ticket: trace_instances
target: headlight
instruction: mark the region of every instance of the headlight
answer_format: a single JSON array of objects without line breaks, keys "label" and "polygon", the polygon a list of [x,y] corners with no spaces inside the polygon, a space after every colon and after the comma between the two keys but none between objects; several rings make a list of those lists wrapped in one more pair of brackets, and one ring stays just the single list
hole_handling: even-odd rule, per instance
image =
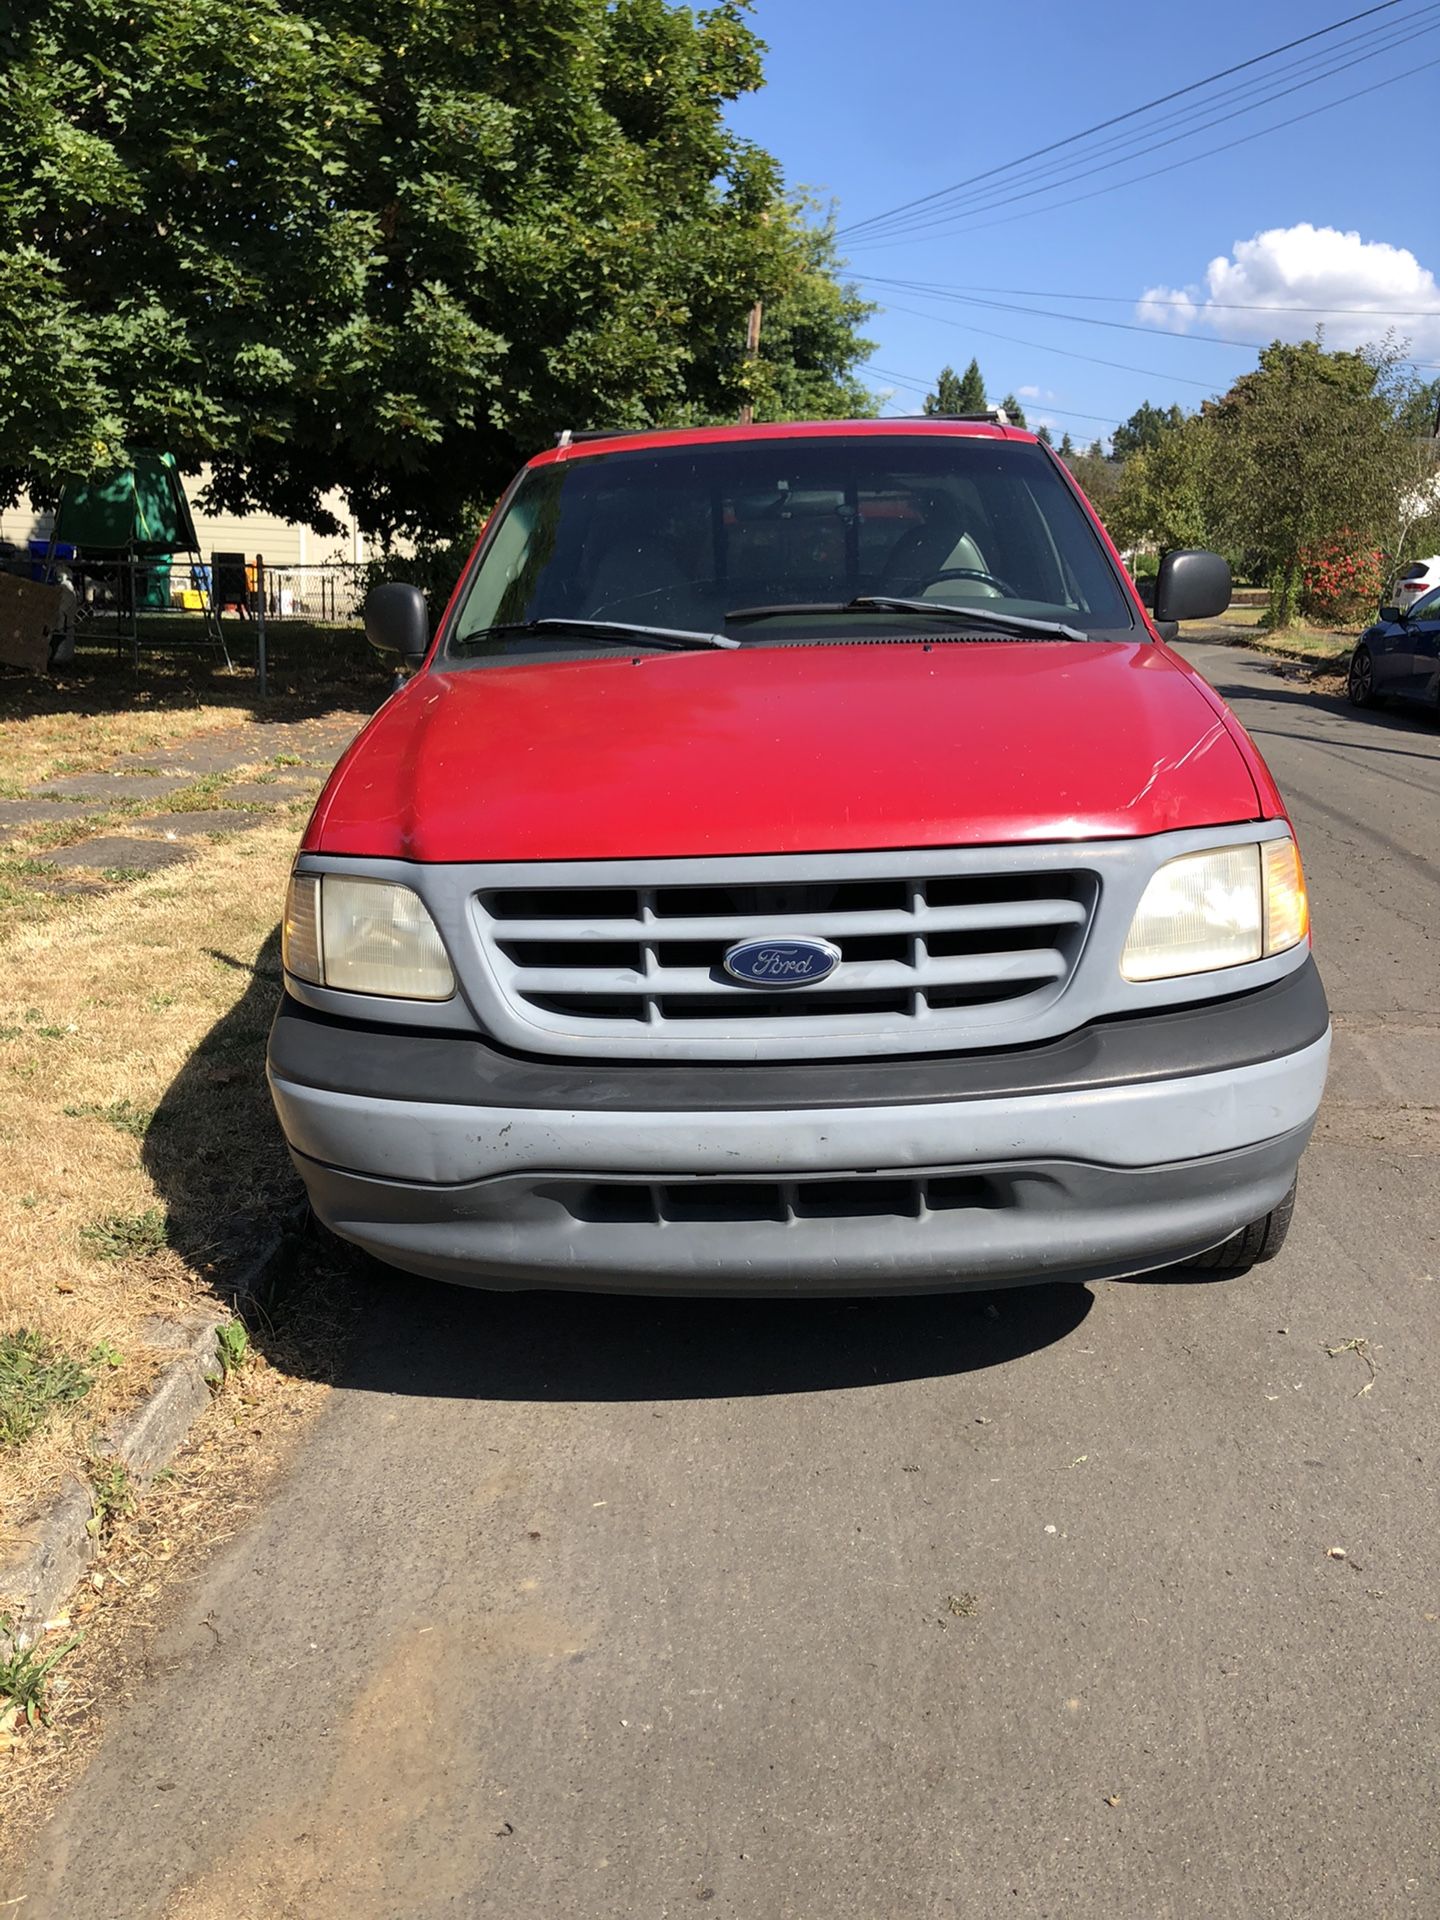
[{"label": "headlight", "polygon": [[1134,917],[1121,961],[1122,975],[1131,981],[1147,981],[1227,968],[1286,950],[1306,939],[1309,929],[1308,906],[1298,850],[1289,837],[1263,843],[1235,846],[1181,856],[1165,864],[1151,877]]},{"label": "headlight", "polygon": [[444,1000],[454,994],[455,981],[442,941],[425,905],[411,888],[390,882],[331,874],[322,876],[298,874],[291,877],[283,930],[283,964],[287,972],[312,984],[354,992],[409,999]]}]

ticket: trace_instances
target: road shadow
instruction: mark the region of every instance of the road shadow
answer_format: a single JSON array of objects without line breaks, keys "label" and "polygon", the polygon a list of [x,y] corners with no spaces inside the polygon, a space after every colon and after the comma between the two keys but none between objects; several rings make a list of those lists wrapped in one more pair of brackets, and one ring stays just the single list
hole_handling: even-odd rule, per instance
[{"label": "road shadow", "polygon": [[363,1293],[361,1324],[336,1383],[366,1392],[405,1396],[576,1402],[741,1398],[856,1388],[979,1371],[1011,1362],[1063,1339],[1082,1324],[1094,1301],[1080,1285],[1042,1285],[993,1293],[802,1301],[675,1299],[566,1293],[490,1293],[417,1280],[364,1261],[356,1280]]},{"label": "road shadow", "polygon": [[[1420,705],[1357,709],[1343,696],[1316,692],[1283,683],[1276,686],[1244,684],[1218,688],[1224,698],[1237,707],[1252,702],[1265,705],[1298,706],[1308,711],[1327,712],[1345,720],[1353,728],[1355,745],[1369,745],[1376,735],[1395,734],[1439,738],[1434,712]],[[1306,744],[1326,744],[1329,736],[1306,735]]]}]

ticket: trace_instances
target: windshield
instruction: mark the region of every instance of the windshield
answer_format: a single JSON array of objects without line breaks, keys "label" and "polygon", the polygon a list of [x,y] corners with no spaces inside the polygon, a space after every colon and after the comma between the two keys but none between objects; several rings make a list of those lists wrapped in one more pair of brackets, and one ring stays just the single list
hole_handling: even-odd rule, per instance
[{"label": "windshield", "polygon": [[[534,469],[523,476],[503,510],[448,632],[447,659],[502,662],[591,652],[586,637],[518,631],[536,621],[586,620],[735,636],[747,646],[890,637],[946,638],[945,608],[965,609],[952,637],[973,640],[993,618],[996,633],[1017,636],[1024,620],[1062,623],[1087,638],[1132,638],[1136,627],[1119,579],[1085,513],[1039,445],[971,436],[919,433],[717,442],[591,455]],[[921,609],[850,607],[868,597],[920,600]]]}]

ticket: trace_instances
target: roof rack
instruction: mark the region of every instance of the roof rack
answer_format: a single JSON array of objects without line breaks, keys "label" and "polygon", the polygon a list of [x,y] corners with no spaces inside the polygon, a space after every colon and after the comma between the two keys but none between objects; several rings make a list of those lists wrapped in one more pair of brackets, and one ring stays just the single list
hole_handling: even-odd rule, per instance
[{"label": "roof rack", "polygon": [[[557,449],[563,449],[577,443],[612,438],[676,432],[673,426],[651,426],[640,428],[633,427],[564,429],[557,432],[555,442]],[[997,406],[978,411],[963,413],[939,413],[883,416],[886,421],[903,423],[929,421],[944,423],[961,422],[990,424],[1004,427],[1012,425],[1005,408]],[[861,419],[854,424],[863,425],[870,423]]]},{"label": "roof rack", "polygon": [[626,427],[606,428],[572,429],[567,428],[557,432],[555,443],[557,448],[564,448],[578,442],[674,431],[672,427],[651,426],[643,428]]},{"label": "roof rack", "polygon": [[961,422],[984,423],[1005,426],[1012,424],[1004,407],[997,406],[966,413],[926,413],[907,415],[886,415],[887,419],[906,421],[932,420],[948,422]]}]

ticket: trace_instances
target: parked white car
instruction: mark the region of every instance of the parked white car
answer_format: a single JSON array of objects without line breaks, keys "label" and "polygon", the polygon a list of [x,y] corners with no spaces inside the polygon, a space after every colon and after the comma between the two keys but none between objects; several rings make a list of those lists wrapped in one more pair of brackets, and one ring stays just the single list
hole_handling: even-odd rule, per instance
[{"label": "parked white car", "polygon": [[1395,583],[1391,597],[1394,604],[1406,611],[1440,584],[1440,554],[1415,562],[1407,568]]}]

